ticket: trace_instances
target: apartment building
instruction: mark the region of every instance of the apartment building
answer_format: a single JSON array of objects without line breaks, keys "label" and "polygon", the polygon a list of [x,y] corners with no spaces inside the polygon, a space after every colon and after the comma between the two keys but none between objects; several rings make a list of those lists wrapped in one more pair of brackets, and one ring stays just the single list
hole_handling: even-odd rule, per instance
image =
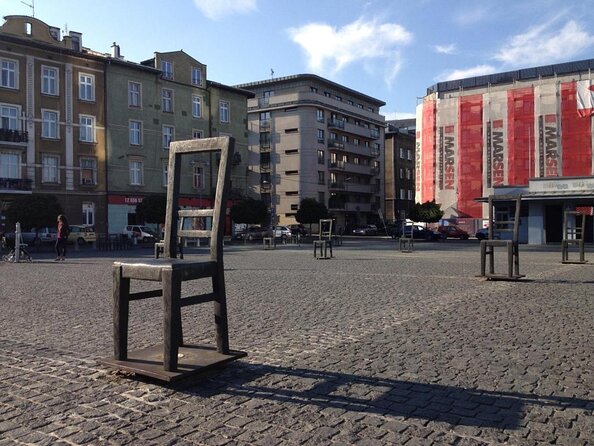
[{"label": "apartment building", "polygon": [[251,195],[264,200],[269,205],[272,223],[291,224],[296,222],[295,218],[301,199],[313,198],[326,205],[338,225],[348,228],[367,223],[376,222],[383,205],[383,165],[385,118],[378,112],[384,102],[318,76],[309,73],[242,84],[236,87],[255,92],[256,97],[248,100],[248,128],[249,136],[248,183]]},{"label": "apartment building", "polygon": [[385,131],[385,151],[384,155],[385,177],[385,220],[392,221],[408,218],[410,210],[415,201],[415,119],[408,119],[387,121],[387,127]]},{"label": "apartment building", "polygon": [[[114,44],[106,70],[107,86],[106,98],[108,109],[107,119],[108,211],[110,232],[120,232],[125,225],[141,223],[136,214],[136,205],[149,195],[165,195],[168,175],[168,152],[170,141],[217,136],[233,136],[236,140],[236,154],[233,161],[231,198],[239,198],[245,191],[247,152],[247,133],[246,129],[247,99],[253,97],[253,93],[207,80],[207,66],[182,51],[156,52],[152,58],[136,64],[122,58],[119,46]],[[180,192],[180,207],[207,207],[211,205],[218,166],[216,156],[194,156],[190,162],[182,167],[182,180]]]},{"label": "apartment building", "polygon": [[417,201],[435,200],[441,204],[447,218],[487,218],[486,197],[493,194],[522,194],[521,240],[530,243],[559,242],[562,237],[563,211],[579,209],[588,214],[585,238],[592,240],[592,207],[594,200],[594,155],[592,120],[594,113],[593,80],[594,58],[444,82],[429,87],[423,102],[417,107],[417,158],[416,187]]},{"label": "apartment building", "polygon": [[56,196],[72,224],[95,224],[98,230],[104,230],[106,221],[105,206],[106,191],[105,170],[105,113],[104,84],[105,60],[84,48],[81,33],[70,31],[68,35],[62,35],[61,30],[32,17],[5,16],[5,22],[0,28],[0,118],[0,213],[20,194],[51,194]]}]

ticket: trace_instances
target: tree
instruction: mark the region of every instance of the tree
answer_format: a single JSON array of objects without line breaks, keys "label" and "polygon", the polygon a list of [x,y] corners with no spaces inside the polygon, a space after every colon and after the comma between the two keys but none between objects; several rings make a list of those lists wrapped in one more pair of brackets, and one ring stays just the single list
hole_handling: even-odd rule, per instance
[{"label": "tree", "polygon": [[149,195],[142,200],[136,207],[136,213],[142,222],[148,223],[161,224],[165,222],[167,200],[165,195]]},{"label": "tree", "polygon": [[409,218],[414,221],[422,222],[427,223],[434,223],[439,221],[443,216],[444,212],[440,208],[440,204],[437,204],[434,199],[431,201],[427,201],[423,203],[416,203],[411,209],[409,214]]},{"label": "tree", "polygon": [[310,225],[310,234],[311,232],[311,224],[318,223],[320,219],[328,218],[328,212],[327,207],[323,204],[312,198],[304,198],[301,202],[298,210],[295,217],[298,223]]},{"label": "tree", "polygon": [[246,198],[236,203],[231,207],[230,216],[235,223],[256,224],[261,224],[268,218],[268,210],[266,205],[263,201],[250,198]]},{"label": "tree", "polygon": [[23,195],[16,198],[15,199],[5,213],[8,222],[12,227],[19,221],[23,231],[29,231],[30,228],[53,227],[56,225],[56,219],[59,214],[63,214],[63,210],[56,196],[52,195],[36,194],[31,195]]}]

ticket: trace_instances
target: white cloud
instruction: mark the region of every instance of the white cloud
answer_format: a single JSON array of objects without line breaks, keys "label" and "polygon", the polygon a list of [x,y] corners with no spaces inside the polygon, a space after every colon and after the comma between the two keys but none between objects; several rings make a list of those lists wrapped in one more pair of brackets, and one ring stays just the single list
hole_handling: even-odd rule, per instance
[{"label": "white cloud", "polygon": [[454,15],[453,19],[455,23],[465,26],[475,24],[487,18],[489,14],[489,8],[487,7],[480,6],[473,9],[468,8],[466,4],[464,11],[458,13]]},{"label": "white cloud", "polygon": [[336,74],[352,63],[359,62],[368,62],[372,60],[379,60],[383,63],[385,75],[384,80],[389,86],[401,67],[399,48],[412,40],[412,34],[400,25],[391,23],[380,23],[376,20],[369,20],[359,19],[340,28],[333,27],[324,23],[312,23],[296,28],[292,28],[288,30],[291,39],[303,49],[306,55],[308,68],[315,72]]},{"label": "white cloud", "polygon": [[433,48],[437,53],[444,54],[454,54],[457,52],[457,48],[455,44],[450,44],[448,45],[434,45]]},{"label": "white cloud", "polygon": [[483,64],[474,67],[463,69],[458,69],[446,72],[443,73],[436,78],[437,81],[443,81],[454,80],[483,75],[495,73],[497,71],[495,67],[490,65]]},{"label": "white cloud", "polygon": [[417,117],[415,113],[401,112],[387,112],[389,113],[385,113],[385,120],[389,120],[412,119]]},{"label": "white cloud", "polygon": [[244,14],[257,10],[257,0],[194,0],[194,3],[199,10],[208,18],[215,21],[220,19],[224,16],[235,14]]},{"label": "white cloud", "polygon": [[556,19],[531,28],[526,32],[515,36],[511,38],[508,45],[497,53],[494,58],[510,66],[526,66],[548,64],[564,60],[570,60],[580,54],[590,50],[594,44],[594,36],[590,34],[574,21],[569,21],[559,30],[550,30]]}]

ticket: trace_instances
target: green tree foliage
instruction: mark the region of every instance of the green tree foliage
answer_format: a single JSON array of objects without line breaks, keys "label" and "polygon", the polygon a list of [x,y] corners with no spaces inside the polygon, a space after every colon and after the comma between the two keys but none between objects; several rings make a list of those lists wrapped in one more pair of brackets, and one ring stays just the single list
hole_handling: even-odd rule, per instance
[{"label": "green tree foliage", "polygon": [[444,212],[440,208],[440,204],[437,204],[434,199],[431,201],[427,201],[423,203],[416,203],[411,209],[409,214],[409,218],[414,221],[428,223],[434,223],[439,221],[443,216]]},{"label": "green tree foliage", "polygon": [[165,222],[166,210],[166,196],[162,195],[149,195],[142,200],[136,207],[136,213],[142,222],[149,223],[160,224]]},{"label": "green tree foliage", "polygon": [[14,226],[15,223],[20,222],[22,231],[28,231],[32,228],[48,227],[52,227],[56,226],[56,220],[58,215],[63,213],[62,208],[55,195],[34,194],[32,195],[23,195],[16,198],[11,204],[5,213],[8,222],[10,226]]},{"label": "green tree foliage", "polygon": [[256,224],[262,224],[268,218],[268,212],[266,204],[262,201],[251,198],[246,198],[233,205],[230,211],[230,216],[235,223]]},{"label": "green tree foliage", "polygon": [[295,217],[298,222],[302,224],[309,224],[318,223],[320,219],[328,218],[328,210],[325,204],[321,203],[316,200],[312,198],[304,198],[301,202],[298,210]]}]

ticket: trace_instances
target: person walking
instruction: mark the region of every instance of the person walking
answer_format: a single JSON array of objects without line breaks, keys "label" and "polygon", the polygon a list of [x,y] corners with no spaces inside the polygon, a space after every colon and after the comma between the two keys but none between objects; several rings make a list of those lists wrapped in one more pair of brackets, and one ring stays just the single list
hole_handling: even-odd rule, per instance
[{"label": "person walking", "polygon": [[57,255],[55,261],[64,261],[66,254],[66,245],[69,233],[69,226],[68,222],[66,218],[63,214],[59,214],[57,218],[57,238],[55,248]]}]

